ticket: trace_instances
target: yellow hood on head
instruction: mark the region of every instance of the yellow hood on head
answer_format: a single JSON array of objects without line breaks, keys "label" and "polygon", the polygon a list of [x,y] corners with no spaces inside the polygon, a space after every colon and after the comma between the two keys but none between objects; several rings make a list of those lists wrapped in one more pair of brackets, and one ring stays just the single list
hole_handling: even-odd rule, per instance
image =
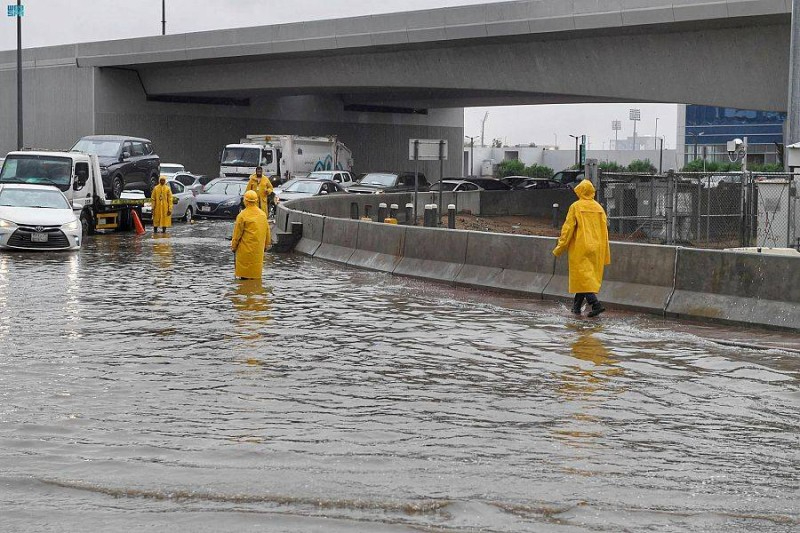
[{"label": "yellow hood on head", "polygon": [[590,180],[584,179],[573,189],[578,198],[586,200],[594,199],[595,195],[595,188]]}]

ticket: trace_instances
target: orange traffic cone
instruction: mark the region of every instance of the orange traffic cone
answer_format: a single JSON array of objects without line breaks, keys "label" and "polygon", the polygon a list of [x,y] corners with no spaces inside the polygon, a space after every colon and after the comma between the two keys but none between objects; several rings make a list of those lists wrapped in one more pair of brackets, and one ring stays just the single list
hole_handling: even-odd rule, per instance
[{"label": "orange traffic cone", "polygon": [[137,235],[141,235],[145,234],[145,230],[142,223],[136,210],[131,210],[135,230]]}]

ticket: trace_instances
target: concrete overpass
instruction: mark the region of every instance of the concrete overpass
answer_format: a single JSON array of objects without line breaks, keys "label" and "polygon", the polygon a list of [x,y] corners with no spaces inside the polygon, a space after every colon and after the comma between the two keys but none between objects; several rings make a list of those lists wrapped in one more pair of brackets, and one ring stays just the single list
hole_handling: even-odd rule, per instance
[{"label": "concrete overpass", "polygon": [[[165,160],[191,161],[196,169],[212,173],[218,148],[246,133],[281,132],[340,135],[354,150],[360,171],[410,167],[405,156],[408,137],[446,137],[452,142],[447,174],[460,173],[463,124],[461,110],[464,106],[596,102],[679,102],[774,110],[787,110],[791,0],[529,0],[391,14],[53,47],[25,51],[26,145],[69,145],[77,136],[97,132],[127,132],[153,138]],[[14,53],[0,53],[0,133],[0,151],[15,148]]]}]

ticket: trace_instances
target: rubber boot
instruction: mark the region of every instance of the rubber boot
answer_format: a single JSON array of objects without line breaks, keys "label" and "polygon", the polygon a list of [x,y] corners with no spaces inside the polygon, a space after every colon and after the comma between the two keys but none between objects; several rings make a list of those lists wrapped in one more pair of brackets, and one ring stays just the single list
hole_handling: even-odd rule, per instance
[{"label": "rubber boot", "polygon": [[576,294],[573,303],[572,309],[572,313],[576,315],[581,315],[583,305],[585,297],[583,294]]},{"label": "rubber boot", "polygon": [[591,310],[588,314],[587,316],[590,317],[595,317],[597,316],[606,310],[599,301],[596,301],[592,306]]}]

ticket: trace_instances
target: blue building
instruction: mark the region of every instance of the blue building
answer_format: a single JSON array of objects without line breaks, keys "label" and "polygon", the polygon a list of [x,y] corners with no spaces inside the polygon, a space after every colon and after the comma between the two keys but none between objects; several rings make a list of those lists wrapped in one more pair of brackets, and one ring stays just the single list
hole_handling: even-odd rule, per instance
[{"label": "blue building", "polygon": [[704,158],[708,161],[728,161],[726,143],[736,138],[748,137],[748,165],[779,163],[778,146],[783,144],[783,129],[787,114],[782,112],[747,110],[696,105],[687,105],[685,111],[685,162]]}]

